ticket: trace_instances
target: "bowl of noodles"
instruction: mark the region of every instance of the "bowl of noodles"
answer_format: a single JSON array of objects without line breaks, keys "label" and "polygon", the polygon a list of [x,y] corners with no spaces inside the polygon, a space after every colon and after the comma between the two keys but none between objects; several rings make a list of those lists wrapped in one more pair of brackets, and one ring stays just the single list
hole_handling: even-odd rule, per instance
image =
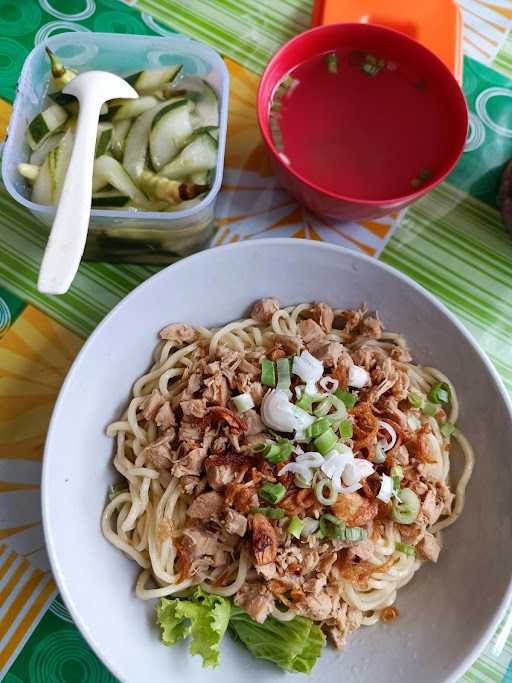
[{"label": "bowl of noodles", "polygon": [[512,441],[511,403],[493,367],[466,331],[447,310],[411,280],[375,260],[331,245],[279,239],[243,243],[198,254],[155,275],[123,300],[90,337],[70,371],[56,405],[45,449],[43,476],[43,515],[46,540],[54,574],[73,618],[96,653],[122,682],[219,680],[280,681],[282,670],[317,681],[341,674],[346,681],[392,680],[457,681],[490,638],[510,599],[512,567],[510,548],[512,465],[502,445]]}]

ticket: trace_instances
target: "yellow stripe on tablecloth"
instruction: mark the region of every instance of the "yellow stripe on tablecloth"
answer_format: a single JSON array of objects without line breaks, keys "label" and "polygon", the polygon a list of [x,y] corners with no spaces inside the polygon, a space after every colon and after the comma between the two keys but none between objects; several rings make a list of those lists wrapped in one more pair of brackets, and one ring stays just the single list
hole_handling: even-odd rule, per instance
[{"label": "yellow stripe on tablecloth", "polygon": [[21,588],[10,606],[0,621],[0,634],[6,633],[27,602],[35,591],[38,586],[45,577],[45,573],[40,570],[34,570],[26,582]]},{"label": "yellow stripe on tablecloth", "polygon": [[15,534],[20,533],[27,530],[37,526],[40,524],[40,520],[36,522],[30,523],[22,525],[16,527],[1,529],[0,532],[0,539],[7,538]]},{"label": "yellow stripe on tablecloth", "polygon": [[0,99],[0,141],[5,137],[8,123],[12,110],[12,106],[4,100]]},{"label": "yellow stripe on tablecloth", "polygon": [[[15,552],[13,550],[6,558],[4,562],[0,567],[0,580],[3,578],[17,557]],[[2,547],[2,555],[6,546],[4,544]]]},{"label": "yellow stripe on tablecloth", "polygon": [[48,583],[34,601],[5,645],[0,650],[0,669],[1,671],[14,653],[16,649],[29,630],[39,615],[56,592],[56,585],[52,578],[48,576]]},{"label": "yellow stripe on tablecloth", "polygon": [[[4,588],[0,592],[0,607],[2,606],[13,592],[17,585],[20,581],[23,576],[30,567],[28,560],[23,560],[16,569]],[[3,633],[1,626],[0,627],[0,634]]]},{"label": "yellow stripe on tablecloth", "polygon": [[39,490],[40,486],[36,484],[30,483],[0,481],[0,493],[7,492],[19,491],[24,490]]}]

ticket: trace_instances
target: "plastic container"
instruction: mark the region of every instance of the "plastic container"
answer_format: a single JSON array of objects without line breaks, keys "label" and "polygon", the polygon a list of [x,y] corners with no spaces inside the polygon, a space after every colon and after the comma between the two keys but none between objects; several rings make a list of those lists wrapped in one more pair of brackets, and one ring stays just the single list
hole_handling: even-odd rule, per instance
[{"label": "plastic container", "polygon": [[214,182],[209,192],[199,204],[182,210],[170,212],[155,212],[91,209],[89,232],[84,259],[139,263],[169,263],[205,247],[214,231],[214,206],[221,186],[227,123],[229,79],[227,70],[221,57],[211,48],[181,36],[161,37],[77,32],[55,35],[32,50],[23,67],[3,152],[2,173],[4,183],[11,196],[48,227],[52,224],[56,208],[30,202],[28,187],[17,171],[18,163],[26,161],[30,154],[25,135],[28,123],[42,108],[49,79],[49,63],[44,49],[46,45],[68,65],[80,71],[95,69],[106,70],[124,76],[140,70],[182,62],[184,75],[199,75],[209,82],[218,95],[220,112],[218,154]]}]

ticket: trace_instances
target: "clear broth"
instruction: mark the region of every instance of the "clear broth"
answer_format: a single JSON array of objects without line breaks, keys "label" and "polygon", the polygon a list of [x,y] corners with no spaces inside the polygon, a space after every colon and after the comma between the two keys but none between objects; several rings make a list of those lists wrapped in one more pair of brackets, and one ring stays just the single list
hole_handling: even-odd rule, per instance
[{"label": "clear broth", "polygon": [[346,48],[320,55],[302,63],[290,72],[274,91],[270,109],[271,134],[283,160],[305,179],[324,190],[354,199],[381,200],[399,197],[412,193],[440,171],[448,149],[452,146],[451,129],[446,120],[446,103],[442,94],[411,67],[395,63],[373,54]]}]

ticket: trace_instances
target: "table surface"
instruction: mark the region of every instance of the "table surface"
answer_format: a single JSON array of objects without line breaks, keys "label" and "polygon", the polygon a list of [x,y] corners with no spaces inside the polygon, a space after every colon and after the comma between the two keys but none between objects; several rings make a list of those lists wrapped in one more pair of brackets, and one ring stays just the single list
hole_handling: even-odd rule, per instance
[{"label": "table surface", "polygon": [[[147,0],[121,2],[117,0],[0,0],[0,135],[5,133],[19,72],[30,49],[48,36],[63,31],[92,31],[165,35],[177,31],[211,44],[224,55],[231,77],[229,125],[224,182],[217,208],[218,229],[213,245],[262,236],[288,236],[328,241],[368,253],[405,272],[441,299],[474,335],[493,362],[510,392],[512,386],[512,238],[503,228],[495,202],[500,172],[512,153],[512,111],[507,100],[512,97],[512,0],[458,0],[464,15],[464,89],[470,110],[470,127],[464,156],[447,181],[402,214],[345,225],[311,216],[277,186],[268,166],[257,128],[254,105],[259,77],[268,58],[285,40],[310,26],[311,0]],[[40,480],[42,451],[49,418],[62,380],[85,338],[117,301],[157,269],[153,267],[83,263],[71,291],[57,299],[39,294],[34,285],[44,242],[38,222],[13,202],[0,185],[0,680],[16,683],[104,683],[115,681],[84,642],[60,599],[49,570],[40,521]],[[508,622],[503,624],[463,680],[481,683],[512,682],[512,639]]]}]

